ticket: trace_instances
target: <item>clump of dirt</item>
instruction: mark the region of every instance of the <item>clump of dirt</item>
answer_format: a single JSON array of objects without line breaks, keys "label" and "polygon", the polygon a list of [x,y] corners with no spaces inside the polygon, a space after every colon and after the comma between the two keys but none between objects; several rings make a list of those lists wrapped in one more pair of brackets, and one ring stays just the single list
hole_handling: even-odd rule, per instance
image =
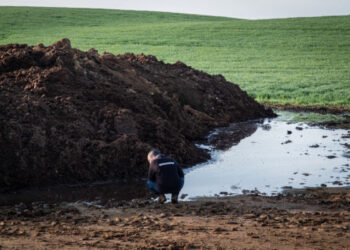
[{"label": "clump of dirt", "polygon": [[85,52],[72,48],[69,39],[63,39],[47,47],[41,44],[34,46],[19,44],[0,45],[0,185],[1,189],[37,185],[84,182],[117,178],[144,177],[148,169],[145,159],[146,152],[154,147],[174,157],[182,164],[194,164],[208,159],[209,155],[205,150],[196,147],[192,141],[202,138],[214,127],[226,126],[231,122],[275,116],[271,109],[266,109],[251,98],[236,85],[226,81],[221,75],[210,75],[187,66],[183,63],[167,64],[152,56],[130,54],[116,55],[105,53],[101,55],[94,49]]}]

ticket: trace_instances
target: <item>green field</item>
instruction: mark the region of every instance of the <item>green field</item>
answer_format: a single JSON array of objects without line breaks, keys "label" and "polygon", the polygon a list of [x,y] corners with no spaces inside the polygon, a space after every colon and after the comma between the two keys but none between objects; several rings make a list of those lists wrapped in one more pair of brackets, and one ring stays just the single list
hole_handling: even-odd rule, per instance
[{"label": "green field", "polygon": [[0,7],[0,44],[23,43],[34,45],[43,42],[46,46],[64,37],[70,38],[72,46],[85,51],[93,47],[101,53],[106,51],[118,54],[128,52],[151,54],[166,62],[172,63],[179,60],[198,69],[214,74],[222,74],[230,81],[236,83],[259,101],[267,103],[311,105],[341,105],[350,107],[350,16],[261,20],[245,20],[228,18],[153,12],[87,9],[47,8],[11,7]]}]

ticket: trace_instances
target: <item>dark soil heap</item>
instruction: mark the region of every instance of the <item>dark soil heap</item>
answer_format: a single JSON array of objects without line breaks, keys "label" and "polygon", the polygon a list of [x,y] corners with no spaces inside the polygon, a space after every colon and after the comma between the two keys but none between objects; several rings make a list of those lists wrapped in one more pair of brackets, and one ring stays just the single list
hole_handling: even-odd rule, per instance
[{"label": "dark soil heap", "polygon": [[225,126],[231,122],[273,116],[273,112],[266,109],[251,98],[236,85],[228,82],[220,75],[213,76],[189,67],[182,63],[166,64],[152,56],[128,54],[118,55],[107,53],[100,55],[93,49],[86,52],[71,48],[69,39],[63,39],[48,47],[11,44],[0,47],[0,184],[1,190],[32,185],[42,185],[83,182],[116,178],[125,178],[146,176],[147,170],[146,154],[153,146],[172,156],[182,164],[190,165],[208,159],[208,153],[194,145],[193,141],[202,138],[214,127]]}]

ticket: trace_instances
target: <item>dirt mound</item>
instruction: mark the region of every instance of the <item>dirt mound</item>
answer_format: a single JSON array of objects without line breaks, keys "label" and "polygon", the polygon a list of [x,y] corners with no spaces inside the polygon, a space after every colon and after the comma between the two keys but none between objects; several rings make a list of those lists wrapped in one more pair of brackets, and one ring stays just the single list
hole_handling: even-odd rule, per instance
[{"label": "dirt mound", "polygon": [[190,165],[208,159],[208,153],[194,145],[193,141],[202,138],[211,128],[227,125],[231,122],[275,115],[271,110],[267,110],[251,98],[236,85],[228,82],[220,75],[213,76],[189,67],[182,63],[166,64],[152,56],[130,54],[118,55],[107,53],[100,55],[93,49],[86,52],[71,48],[69,39],[63,39],[46,48],[41,44],[34,46],[12,44],[0,46],[0,188],[21,187],[31,185],[41,185],[144,176],[147,170],[146,154],[153,146],[174,157],[182,164]]}]

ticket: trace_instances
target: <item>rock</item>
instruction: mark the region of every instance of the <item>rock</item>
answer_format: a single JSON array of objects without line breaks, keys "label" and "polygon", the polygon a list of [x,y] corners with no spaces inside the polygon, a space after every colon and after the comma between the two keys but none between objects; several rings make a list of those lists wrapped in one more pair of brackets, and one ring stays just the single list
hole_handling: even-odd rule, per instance
[{"label": "rock", "polygon": [[103,233],[102,237],[106,240],[111,239],[113,238],[112,234],[108,233]]},{"label": "rock", "polygon": [[330,156],[325,156],[329,159],[333,159],[337,157],[333,155],[328,155]]},{"label": "rock", "polygon": [[105,219],[108,218],[108,215],[104,214],[103,212],[100,216],[101,219]]},{"label": "rock", "polygon": [[107,224],[112,225],[116,225],[116,222],[113,220],[107,219],[106,222]]},{"label": "rock", "polygon": [[292,134],[292,131],[288,130],[287,133],[288,135]]},{"label": "rock", "polygon": [[297,125],[296,130],[301,130],[299,131],[303,130],[303,128],[299,126],[298,127]]},{"label": "rock", "polygon": [[245,196],[246,195],[250,193],[250,191],[249,190],[243,189],[242,192]]},{"label": "rock", "polygon": [[265,220],[269,217],[265,214],[263,214],[259,216],[259,219],[261,220]]},{"label": "rock", "polygon": [[184,199],[189,195],[187,194],[182,194],[180,197],[180,199]]},{"label": "rock", "polygon": [[213,231],[218,233],[228,231],[226,229],[219,227],[218,227],[214,229],[215,230]]},{"label": "rock", "polygon": [[346,151],[348,152],[345,152],[341,155],[346,158],[350,158],[350,151]]},{"label": "rock", "polygon": [[339,186],[343,185],[343,183],[339,181],[335,181],[331,184],[335,185],[339,185]]},{"label": "rock", "polygon": [[258,215],[251,213],[252,214],[247,214],[244,216],[246,219],[250,219],[258,217],[256,216]]},{"label": "rock", "polygon": [[114,222],[118,223],[122,222],[122,219],[117,217],[115,219],[114,217]]},{"label": "rock", "polygon": [[36,237],[40,235],[40,232],[39,231],[35,231],[31,234],[35,237]]},{"label": "rock", "polygon": [[18,230],[17,235],[24,236],[22,235],[26,235],[26,232],[23,230]]},{"label": "rock", "polygon": [[314,144],[308,147],[312,148],[318,148],[320,146],[318,144]]},{"label": "rock", "polygon": [[165,213],[161,213],[159,216],[159,218],[165,218],[169,216]]}]

